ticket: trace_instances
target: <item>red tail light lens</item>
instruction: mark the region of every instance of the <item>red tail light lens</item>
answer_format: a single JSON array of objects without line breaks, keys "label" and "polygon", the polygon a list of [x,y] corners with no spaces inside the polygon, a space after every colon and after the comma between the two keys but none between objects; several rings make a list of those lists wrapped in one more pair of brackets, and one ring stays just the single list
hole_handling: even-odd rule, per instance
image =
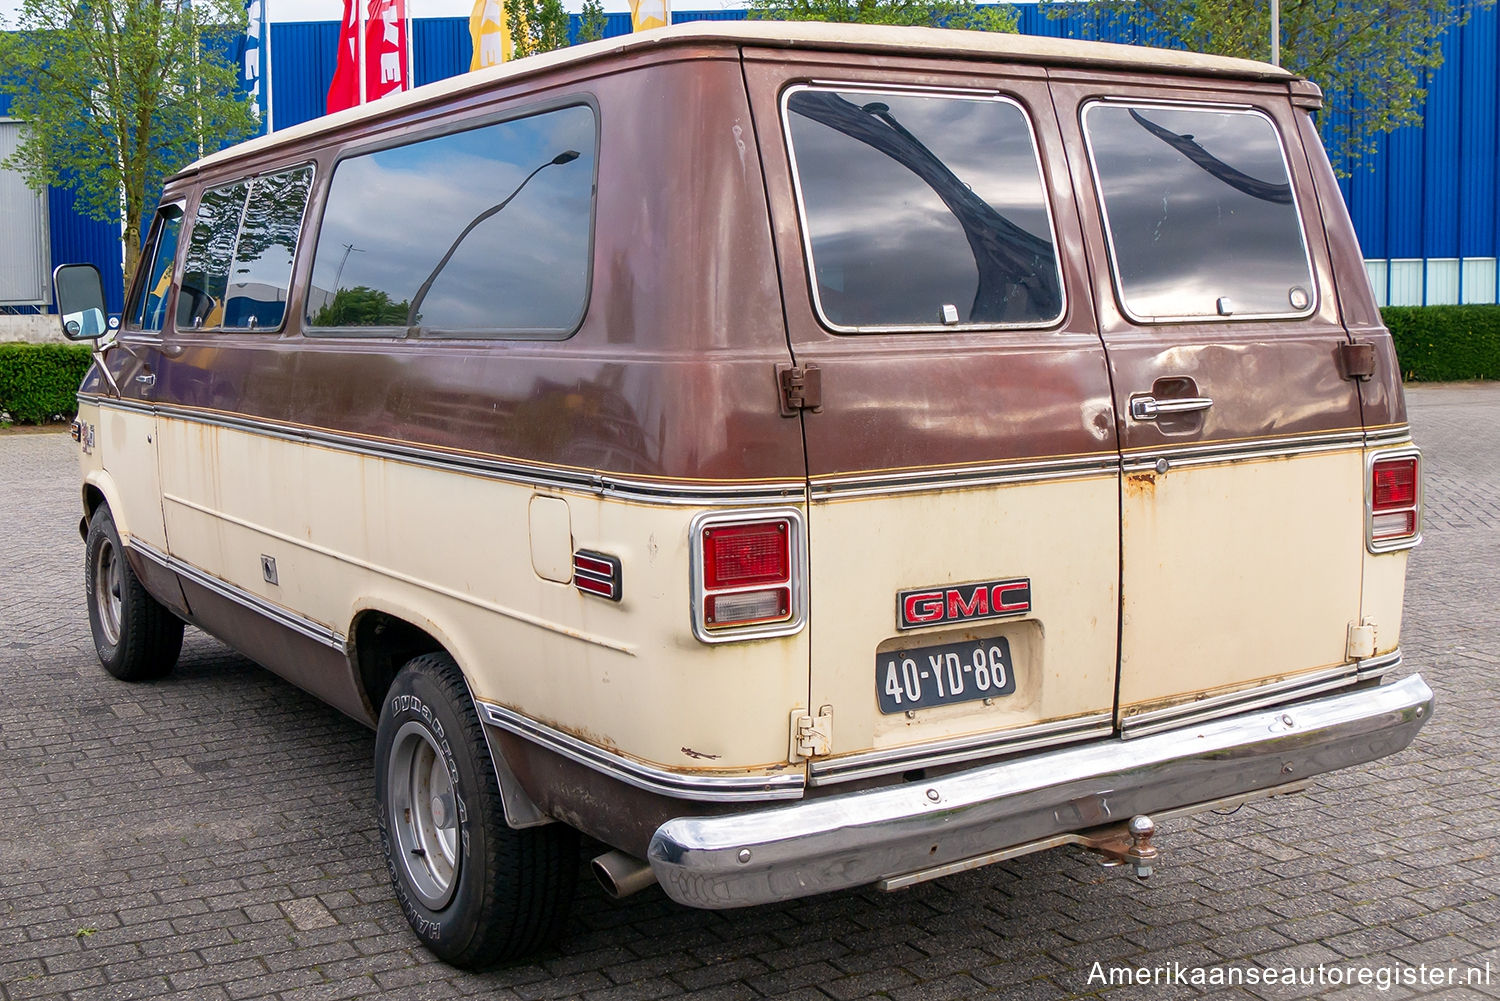
[{"label": "red tail light lens", "polygon": [[703,532],[703,558],[705,585],[708,590],[787,582],[790,578],[791,557],[789,524],[781,519],[773,522],[706,527]]},{"label": "red tail light lens", "polygon": [[1420,456],[1412,449],[1399,454],[1376,458],[1370,466],[1369,507],[1367,514],[1368,535],[1367,546],[1373,553],[1413,547],[1418,541],[1421,521]]},{"label": "red tail light lens", "polygon": [[1372,491],[1373,509],[1377,512],[1415,506],[1417,489],[1417,460],[1415,456],[1377,462],[1373,467],[1372,480]]}]

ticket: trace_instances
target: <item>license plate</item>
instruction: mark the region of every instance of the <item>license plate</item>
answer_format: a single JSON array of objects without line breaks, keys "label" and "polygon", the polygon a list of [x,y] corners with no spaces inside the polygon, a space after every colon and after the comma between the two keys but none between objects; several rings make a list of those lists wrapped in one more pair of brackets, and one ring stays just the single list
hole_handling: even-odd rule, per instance
[{"label": "license plate", "polygon": [[1005,637],[961,642],[876,654],[876,687],[880,710],[885,715],[930,707],[998,697],[1014,693],[1016,687],[1009,643]]}]

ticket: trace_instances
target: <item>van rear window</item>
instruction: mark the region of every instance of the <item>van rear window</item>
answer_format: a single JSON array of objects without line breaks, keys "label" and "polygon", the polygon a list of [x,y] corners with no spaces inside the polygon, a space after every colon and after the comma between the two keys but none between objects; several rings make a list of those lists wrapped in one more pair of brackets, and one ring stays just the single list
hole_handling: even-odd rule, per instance
[{"label": "van rear window", "polygon": [[784,117],[792,154],[815,304],[825,325],[842,332],[1049,325],[1062,317],[1063,297],[1052,225],[1030,122],[1015,101],[997,97],[801,87],[786,92]]},{"label": "van rear window", "polygon": [[596,125],[592,108],[573,106],[342,159],[334,172],[321,225],[307,302],[307,322],[321,334],[379,333],[390,337],[416,332],[438,336],[564,337],[582,321],[590,272]]},{"label": "van rear window", "polygon": [[1272,121],[1259,111],[1193,107],[1092,103],[1083,116],[1093,170],[1102,201],[1117,295],[1126,314],[1139,321],[1308,315],[1315,307],[1310,262],[1282,145]]}]

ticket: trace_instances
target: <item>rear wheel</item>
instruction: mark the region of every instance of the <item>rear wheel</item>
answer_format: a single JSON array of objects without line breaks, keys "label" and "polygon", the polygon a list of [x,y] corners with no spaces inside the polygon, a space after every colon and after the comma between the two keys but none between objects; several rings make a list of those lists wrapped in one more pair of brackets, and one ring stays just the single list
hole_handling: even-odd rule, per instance
[{"label": "rear wheel", "polygon": [[185,624],[147,592],[130,567],[108,506],[103,504],[92,516],[87,534],[85,581],[91,631],[100,662],[111,675],[125,681],[153,680],[167,675],[178,662]]},{"label": "rear wheel", "polygon": [[419,656],[402,667],[385,699],[377,732],[375,769],[378,821],[394,892],[412,928],[434,954],[458,968],[478,969],[541,950],[560,937],[576,884],[578,836],[562,823],[516,831],[506,824],[498,785],[484,735],[459,668],[446,653]]}]

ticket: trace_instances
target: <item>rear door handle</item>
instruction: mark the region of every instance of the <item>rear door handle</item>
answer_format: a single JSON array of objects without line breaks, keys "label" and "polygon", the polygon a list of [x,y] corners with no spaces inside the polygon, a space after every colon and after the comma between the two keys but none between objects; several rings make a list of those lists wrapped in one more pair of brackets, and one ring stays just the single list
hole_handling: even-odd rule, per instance
[{"label": "rear door handle", "polygon": [[1213,405],[1212,399],[1201,397],[1193,397],[1158,401],[1150,395],[1133,397],[1130,402],[1130,413],[1132,418],[1139,421],[1154,421],[1161,415],[1181,414],[1206,410]]}]

